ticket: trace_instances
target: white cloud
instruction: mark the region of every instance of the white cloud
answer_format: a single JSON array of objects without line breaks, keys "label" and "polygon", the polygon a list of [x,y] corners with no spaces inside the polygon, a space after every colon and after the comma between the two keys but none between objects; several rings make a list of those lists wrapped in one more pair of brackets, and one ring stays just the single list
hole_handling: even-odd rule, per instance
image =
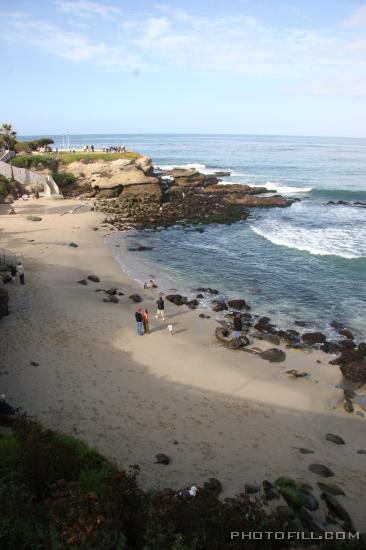
[{"label": "white cloud", "polygon": [[343,22],[344,26],[352,28],[366,28],[366,4],[364,4],[355,9],[351,16]]},{"label": "white cloud", "polygon": [[[101,34],[102,40],[82,32],[64,30],[52,23],[27,18],[20,14],[8,20],[9,30],[7,36],[42,49],[50,53],[76,62],[87,61],[95,65],[124,70],[136,70],[148,67],[175,67],[222,79],[229,75],[239,77],[271,80],[281,89],[291,89],[305,93],[333,95],[366,95],[366,87],[362,90],[363,84],[359,75],[366,74],[366,40],[352,29],[341,27],[329,29],[307,29],[268,27],[250,15],[202,16],[183,10],[172,9],[167,5],[158,5],[148,17],[134,13],[133,17],[115,17],[112,23],[93,31]],[[56,0],[60,9],[62,5],[68,20],[73,6],[77,13],[84,13],[87,6],[90,13],[108,18],[114,6],[81,0]],[[238,85],[243,85],[242,80],[238,80]]]},{"label": "white cloud", "polygon": [[55,0],[54,3],[61,12],[76,16],[77,17],[87,18],[98,17],[109,18],[121,14],[120,8],[112,5],[107,5],[104,3],[96,2],[89,0]]}]

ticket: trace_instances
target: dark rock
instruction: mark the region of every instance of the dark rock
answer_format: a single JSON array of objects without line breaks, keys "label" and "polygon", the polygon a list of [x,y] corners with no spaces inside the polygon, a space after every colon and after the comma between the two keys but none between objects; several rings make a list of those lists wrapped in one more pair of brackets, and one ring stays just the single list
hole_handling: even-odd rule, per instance
[{"label": "dark rock", "polygon": [[200,315],[199,313],[199,318],[205,319],[206,318],[205,314],[201,313]]},{"label": "dark rock", "polygon": [[366,455],[366,449],[361,449],[356,452],[359,454]]},{"label": "dark rock", "polygon": [[233,309],[239,310],[243,309],[247,307],[247,305],[244,299],[234,299],[228,301],[228,306]]},{"label": "dark rock", "polygon": [[344,328],[340,330],[339,333],[341,335],[348,339],[353,340],[354,340],[354,337],[352,333],[349,329]]},{"label": "dark rock", "polygon": [[344,410],[348,413],[353,413],[354,411],[354,407],[352,401],[349,399],[345,399],[344,402],[343,407],[344,405]]},{"label": "dark rock", "polygon": [[146,251],[153,250],[153,247],[146,246],[140,245],[137,247],[129,247],[128,250],[131,251]]},{"label": "dark rock", "polygon": [[88,280],[89,280],[96,283],[100,282],[100,280],[98,276],[94,275],[90,275],[88,276]]},{"label": "dark rock", "polygon": [[268,342],[275,345],[280,345],[280,337],[275,334],[268,333],[266,332],[256,331],[252,333],[253,338],[254,338]]},{"label": "dark rock", "polygon": [[328,509],[340,519],[346,522],[350,525],[352,525],[352,522],[350,517],[346,510],[345,510],[334,496],[330,494],[324,492],[323,497],[328,507]]},{"label": "dark rock", "polygon": [[308,466],[309,471],[323,477],[333,477],[334,475],[333,471],[326,466],[321,464],[312,464]]},{"label": "dark rock", "polygon": [[275,348],[271,348],[269,349],[264,351],[260,353],[259,354],[260,357],[272,363],[273,362],[282,362],[286,360],[286,353],[283,351],[279,349]]},{"label": "dark rock", "polygon": [[80,284],[86,286],[88,284],[86,280],[84,279],[77,281],[79,285]]},{"label": "dark rock", "polygon": [[356,362],[351,362],[350,364],[339,367],[345,379],[357,384],[364,384],[366,381],[366,360]]},{"label": "dark rock", "polygon": [[284,372],[290,377],[295,378],[303,378],[309,375],[308,374],[307,372],[299,372],[295,369],[291,369]]},{"label": "dark rock", "polygon": [[225,301],[214,301],[216,302],[212,302],[215,304],[213,308],[212,308],[214,312],[218,312],[223,311],[228,309],[228,307]]},{"label": "dark rock", "polygon": [[325,335],[323,333],[319,332],[308,332],[310,333],[306,333],[301,336],[302,341],[306,343],[307,344],[312,345],[320,343],[325,343],[326,339]]},{"label": "dark rock", "polygon": [[226,328],[221,327],[217,327],[215,330],[215,335],[218,340],[222,342],[227,338],[229,337],[229,330]]},{"label": "dark rock", "polygon": [[365,356],[366,356],[366,342],[360,342],[358,346],[358,350]]},{"label": "dark rock", "polygon": [[225,348],[233,350],[237,350],[243,348],[244,346],[244,344],[242,340],[240,339],[227,339],[223,341],[223,344]]},{"label": "dark rock", "polygon": [[358,362],[363,360],[365,356],[362,350],[358,349],[352,349],[348,350],[343,350],[340,356],[330,361],[330,364],[334,365],[345,366],[349,364],[354,362]]},{"label": "dark rock", "polygon": [[35,367],[39,366],[39,363],[35,362],[36,361],[31,361],[30,364],[32,366],[37,366]]},{"label": "dark rock", "polygon": [[329,433],[325,436],[326,440],[334,443],[338,445],[344,445],[345,443],[345,441],[339,436],[335,434]]},{"label": "dark rock", "polygon": [[298,449],[300,453],[305,454],[314,454],[314,451],[306,448],[300,448]]},{"label": "dark rock", "polygon": [[344,389],[343,391],[345,399],[351,399],[355,397],[356,395],[355,391],[352,389]]},{"label": "dark rock", "polygon": [[197,299],[193,299],[189,301],[188,301],[186,305],[190,308],[193,309],[194,309],[199,305],[199,301]]},{"label": "dark rock", "polygon": [[188,298],[180,295],[181,294],[173,294],[171,295],[167,295],[166,298],[169,301],[178,306],[185,304],[187,304],[188,300]]},{"label": "dark rock", "polygon": [[204,297],[205,296],[201,293],[200,293],[196,295],[196,298],[199,299],[203,299]]},{"label": "dark rock", "polygon": [[334,496],[343,495],[345,494],[343,490],[336,485],[334,484],[328,484],[324,482],[317,482],[318,487],[324,492],[330,494]]},{"label": "dark rock", "polygon": [[316,498],[309,492],[308,488],[304,486],[304,484],[299,483],[289,478],[282,477],[276,480],[276,485],[280,486],[280,493],[290,507],[296,510],[300,509],[301,507],[305,507],[311,510],[316,510],[319,506]]},{"label": "dark rock", "polygon": [[38,216],[32,215],[30,215],[25,218],[29,221],[37,222],[38,221],[42,221],[42,218]]},{"label": "dark rock", "polygon": [[155,463],[158,464],[168,465],[170,462],[170,458],[166,455],[163,453],[157,453],[159,454],[155,455]]},{"label": "dark rock", "polygon": [[355,348],[356,346],[355,342],[354,341],[349,339],[344,339],[346,340],[341,340],[337,341],[337,343],[341,350],[350,350]]},{"label": "dark rock", "polygon": [[115,296],[110,296],[107,298],[103,299],[103,302],[110,303],[119,303],[119,301],[117,297]]},{"label": "dark rock", "polygon": [[285,340],[288,344],[293,345],[298,345],[300,341],[300,335],[297,331],[289,330],[283,331],[285,330],[279,330],[278,329],[277,334],[281,339]]},{"label": "dark rock", "polygon": [[204,483],[203,487],[204,489],[212,494],[217,497],[222,491],[223,490],[221,482],[218,479],[214,478],[210,478],[209,480]]},{"label": "dark rock", "polygon": [[297,512],[300,519],[303,524],[307,527],[314,533],[318,535],[322,535],[327,529],[326,523],[317,515],[311,514],[305,507],[301,507]]},{"label": "dark rock", "polygon": [[76,243],[72,242],[67,245],[69,246],[75,248],[79,247],[78,246]]},{"label": "dark rock", "polygon": [[142,297],[137,294],[133,294],[129,296],[129,299],[135,303],[139,303],[143,301]]},{"label": "dark rock", "polygon": [[258,485],[250,484],[245,484],[244,489],[246,493],[250,494],[254,494],[259,492],[260,488]]},{"label": "dark rock", "polygon": [[341,351],[341,348],[338,342],[328,341],[327,341],[323,344],[322,344],[320,348],[323,352],[332,354],[337,353]]},{"label": "dark rock", "polygon": [[105,290],[105,293],[109,295],[115,296],[117,293],[118,289],[111,287],[113,288],[111,288],[107,290]]}]

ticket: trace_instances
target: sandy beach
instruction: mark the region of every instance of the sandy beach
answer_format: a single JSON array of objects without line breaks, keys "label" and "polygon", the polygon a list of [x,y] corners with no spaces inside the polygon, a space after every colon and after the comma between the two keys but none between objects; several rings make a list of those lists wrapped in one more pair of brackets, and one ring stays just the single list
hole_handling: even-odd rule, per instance
[{"label": "sandy beach", "polygon": [[[104,240],[110,229],[100,226],[104,215],[91,211],[89,203],[69,214],[59,215],[79,205],[81,201],[43,199],[13,204],[18,215],[0,214],[0,246],[22,254],[24,259],[26,285],[7,284],[10,295],[10,315],[1,319],[0,392],[6,394],[8,401],[40,419],[44,425],[75,435],[123,467],[133,464],[140,465],[142,485],[179,488],[193,483],[199,485],[212,476],[222,481],[225,497],[243,491],[245,483],[259,483],[286,475],[310,483],[318,495],[316,483],[324,480],[307,470],[310,463],[325,463],[336,475],[331,480],[347,493],[340,500],[360,530],[366,530],[366,519],[362,504],[366,457],[356,451],[366,448],[365,418],[348,414],[337,404],[342,396],[340,370],[327,363],[331,357],[320,352],[288,351],[285,363],[271,364],[250,353],[229,351],[220,346],[213,335],[217,324],[214,313],[206,311],[211,319],[199,319],[199,311],[166,303],[167,320],[173,323],[175,334],[169,338],[167,323],[154,318],[158,290],[144,290],[124,274]],[[150,311],[151,334],[138,337],[133,314],[137,306],[127,297],[134,293],[144,296],[143,306]],[[95,290],[116,287],[124,293],[117,304],[103,302],[105,294]],[[283,373],[292,368],[310,373],[307,379],[291,379]],[[154,456],[162,451],[172,459],[168,466],[154,464]],[[328,432],[340,435],[347,444],[340,446],[325,440]],[[76,282],[96,274],[101,281],[83,286]],[[33,222],[25,218],[31,214],[39,215],[43,221]],[[259,341],[256,346],[264,350],[273,346]],[[315,454],[301,454],[297,448],[311,449]],[[67,245],[71,242],[78,244],[76,248]]]}]

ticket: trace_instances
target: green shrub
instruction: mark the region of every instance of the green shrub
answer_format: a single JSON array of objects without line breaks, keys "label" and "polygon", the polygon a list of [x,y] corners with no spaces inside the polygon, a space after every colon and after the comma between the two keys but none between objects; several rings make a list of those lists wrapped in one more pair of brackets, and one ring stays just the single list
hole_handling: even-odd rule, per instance
[{"label": "green shrub", "polygon": [[61,191],[66,190],[68,189],[66,188],[72,188],[76,183],[76,179],[74,175],[70,173],[64,172],[55,172],[51,175],[59,187]]}]

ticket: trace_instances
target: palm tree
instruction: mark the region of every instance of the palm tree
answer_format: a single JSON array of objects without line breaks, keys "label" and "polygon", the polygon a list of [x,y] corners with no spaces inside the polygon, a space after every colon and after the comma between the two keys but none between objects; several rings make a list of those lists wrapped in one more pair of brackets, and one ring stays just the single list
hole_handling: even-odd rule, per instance
[{"label": "palm tree", "polygon": [[14,147],[16,143],[16,132],[12,128],[11,124],[4,123],[0,128],[0,143],[6,147],[9,151],[9,161],[11,169],[11,180],[14,180],[13,174],[13,170],[11,162],[11,152]]},{"label": "palm tree", "polygon": [[13,149],[16,143],[16,133],[12,128],[11,124],[4,123],[0,128],[0,142],[10,151]]}]

